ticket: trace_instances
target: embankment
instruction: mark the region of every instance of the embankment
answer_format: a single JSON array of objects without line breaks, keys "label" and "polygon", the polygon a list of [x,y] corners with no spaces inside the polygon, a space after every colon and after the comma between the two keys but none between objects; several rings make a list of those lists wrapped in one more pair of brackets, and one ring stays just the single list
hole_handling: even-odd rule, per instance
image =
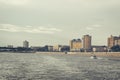
[{"label": "embankment", "polygon": [[[67,55],[73,55],[86,56],[90,56],[94,55],[102,57],[120,57],[120,52],[93,52],[95,53],[91,52],[67,52]],[[36,52],[37,54],[41,53],[42,54],[65,54],[65,52]]]}]

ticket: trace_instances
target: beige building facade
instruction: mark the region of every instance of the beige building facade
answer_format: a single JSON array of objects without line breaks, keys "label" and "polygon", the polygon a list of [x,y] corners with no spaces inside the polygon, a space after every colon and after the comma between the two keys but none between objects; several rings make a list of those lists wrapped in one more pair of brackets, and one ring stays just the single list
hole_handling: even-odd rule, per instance
[{"label": "beige building facade", "polygon": [[55,52],[60,51],[61,47],[63,46],[61,45],[54,45],[53,47],[53,51],[57,51]]},{"label": "beige building facade", "polygon": [[113,36],[111,35],[108,39],[107,43],[108,41],[108,48],[110,48],[116,45],[120,45],[120,36]]},{"label": "beige building facade", "polygon": [[82,43],[81,39],[72,39],[74,40],[70,40],[70,51],[80,51],[82,48]]},{"label": "beige building facade", "polygon": [[87,35],[84,35],[83,38],[83,49],[86,51],[90,51],[91,49],[91,36]]}]

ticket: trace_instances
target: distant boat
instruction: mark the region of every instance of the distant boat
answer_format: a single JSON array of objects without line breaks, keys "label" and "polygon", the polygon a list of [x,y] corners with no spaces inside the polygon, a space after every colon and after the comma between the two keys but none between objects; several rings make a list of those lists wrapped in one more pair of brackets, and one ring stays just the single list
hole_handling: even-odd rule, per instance
[{"label": "distant boat", "polygon": [[65,51],[65,54],[67,54],[67,51]]},{"label": "distant boat", "polygon": [[98,56],[94,55],[89,58],[93,59],[97,59],[97,57]]}]

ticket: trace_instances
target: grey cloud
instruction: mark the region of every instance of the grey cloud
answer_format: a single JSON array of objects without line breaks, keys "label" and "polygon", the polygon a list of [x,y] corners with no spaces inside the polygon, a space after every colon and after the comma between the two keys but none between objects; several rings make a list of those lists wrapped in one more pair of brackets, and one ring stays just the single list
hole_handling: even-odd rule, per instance
[{"label": "grey cloud", "polygon": [[[3,24],[8,24],[3,27],[3,25],[0,25],[0,36],[5,35],[7,35],[2,37],[1,36],[1,40],[5,41],[5,37],[9,37],[10,34],[9,33],[13,34],[16,36],[18,36],[18,34],[23,34],[23,36],[21,36],[25,38],[21,38],[18,40],[22,40],[29,36],[29,33],[38,33],[36,34],[31,34],[32,38],[34,35],[38,35],[39,37],[33,38],[30,40],[33,40],[33,45],[34,43],[36,38],[42,41],[43,37],[46,37],[46,40],[52,40],[50,41],[56,40],[56,42],[60,42],[59,41],[64,43],[68,41],[68,39],[72,39],[72,38],[81,36],[84,34],[92,34],[93,37],[97,39],[103,39],[100,37],[106,38],[110,35],[112,34],[115,35],[119,35],[120,33],[120,22],[119,24],[120,18],[120,0],[0,0],[0,23]],[[107,43],[105,41],[107,40],[101,40],[101,43],[99,43],[95,40],[94,39],[93,44],[103,44]],[[49,38],[52,37],[46,34],[55,34],[51,36],[55,36],[53,38]],[[17,38],[13,36],[13,40],[15,40]],[[52,26],[46,26],[50,24]],[[40,44],[41,44],[41,42],[37,42]],[[5,26],[9,26],[10,27],[5,27]],[[26,36],[24,35],[25,33],[26,35]],[[101,37],[98,36],[101,35]],[[28,26],[23,26],[26,25]],[[61,35],[61,40],[60,38]],[[65,39],[64,41],[62,40]]]},{"label": "grey cloud", "polygon": [[94,25],[90,25],[86,27],[86,30],[94,30],[99,29],[103,26],[101,25],[96,24]]},{"label": "grey cloud", "polygon": [[63,30],[55,28],[51,27],[40,26],[36,27],[32,26],[23,26],[23,27],[15,25],[9,24],[0,24],[0,31],[14,32],[21,32],[34,33],[39,33],[52,34],[57,32],[61,32]]}]

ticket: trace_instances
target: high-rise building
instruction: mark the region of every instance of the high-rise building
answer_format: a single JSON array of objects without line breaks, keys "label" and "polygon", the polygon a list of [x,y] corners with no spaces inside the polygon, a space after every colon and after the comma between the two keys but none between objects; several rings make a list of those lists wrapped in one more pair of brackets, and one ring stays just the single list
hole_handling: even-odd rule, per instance
[{"label": "high-rise building", "polygon": [[29,46],[29,42],[25,40],[24,42],[23,40],[23,46],[24,48],[28,48]]},{"label": "high-rise building", "polygon": [[115,41],[115,45],[120,45],[120,38],[116,40]]},{"label": "high-rise building", "polygon": [[74,39],[70,41],[70,51],[80,51],[82,48],[82,43],[81,39]]},{"label": "high-rise building", "polygon": [[87,35],[84,35],[83,38],[83,49],[86,51],[90,51],[91,49],[91,36]]},{"label": "high-rise building", "polygon": [[116,45],[120,45],[120,36],[113,36],[111,35],[108,39],[107,43],[108,41],[108,47],[109,49],[114,46]]}]

